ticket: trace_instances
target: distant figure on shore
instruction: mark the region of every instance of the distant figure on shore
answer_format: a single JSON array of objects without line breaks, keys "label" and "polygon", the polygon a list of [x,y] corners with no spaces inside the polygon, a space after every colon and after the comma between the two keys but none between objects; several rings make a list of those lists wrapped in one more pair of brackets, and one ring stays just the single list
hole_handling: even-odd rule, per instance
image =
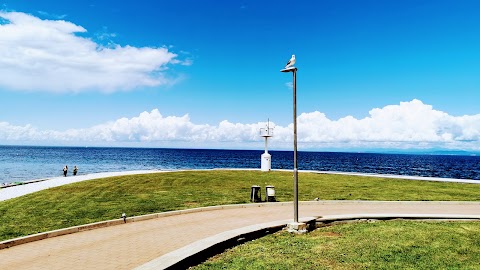
[{"label": "distant figure on shore", "polygon": [[65,167],[63,169],[64,177],[66,177],[68,172],[68,167],[66,164]]},{"label": "distant figure on shore", "polygon": [[74,166],[73,173],[74,177],[75,175],[76,177],[78,170],[77,166]]}]

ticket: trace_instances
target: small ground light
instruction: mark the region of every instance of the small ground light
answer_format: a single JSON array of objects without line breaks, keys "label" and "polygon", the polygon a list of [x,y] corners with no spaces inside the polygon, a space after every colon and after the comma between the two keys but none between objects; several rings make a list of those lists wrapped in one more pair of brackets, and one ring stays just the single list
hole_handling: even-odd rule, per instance
[{"label": "small ground light", "polygon": [[123,212],[121,217],[123,218],[124,222],[125,223],[126,223],[126,219],[127,217],[125,213],[124,214]]}]

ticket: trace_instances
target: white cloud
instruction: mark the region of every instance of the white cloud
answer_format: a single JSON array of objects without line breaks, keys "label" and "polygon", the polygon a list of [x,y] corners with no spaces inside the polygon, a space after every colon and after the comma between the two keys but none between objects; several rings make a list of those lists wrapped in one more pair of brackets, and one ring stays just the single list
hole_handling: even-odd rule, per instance
[{"label": "white cloud", "polygon": [[[369,117],[359,119],[349,116],[336,120],[330,120],[321,112],[302,113],[298,118],[298,140],[300,149],[316,149],[395,148],[399,149],[410,148],[443,148],[447,149],[480,150],[480,115],[452,116],[444,112],[438,111],[418,100],[372,109]],[[259,129],[264,128],[266,123],[260,122],[252,124],[232,123],[226,120],[215,126],[193,123],[188,114],[183,116],[164,116],[155,108],[150,112],[144,112],[133,118],[122,118],[112,122],[102,124],[85,129],[71,129],[63,132],[57,131],[40,131],[30,125],[24,126],[15,126],[5,122],[0,122],[0,143],[26,142],[82,145],[87,144],[106,144],[121,145],[128,144],[164,146],[181,145],[188,147],[199,147],[216,146],[240,148],[262,147],[263,140],[259,135]],[[270,141],[271,147],[280,149],[285,148],[290,149],[293,141],[293,124],[286,127],[275,126],[274,136]]]},{"label": "white cloud", "polygon": [[[177,55],[164,48],[122,46],[115,44],[110,44],[106,47],[96,43],[91,39],[80,36],[76,33],[87,33],[86,29],[73,23],[62,20],[43,20],[34,16],[18,12],[0,12],[0,33],[0,87],[16,90],[63,92],[76,92],[88,90],[96,90],[107,92],[132,89],[145,86],[149,87],[170,84],[176,80],[167,78],[165,71],[169,64],[185,64],[177,59]],[[187,65],[192,63],[189,59]]]},{"label": "white cloud", "polygon": [[304,142],[320,145],[324,144],[343,143],[352,147],[361,146],[392,147],[434,147],[438,146],[460,148],[479,149],[480,135],[480,115],[453,117],[444,112],[435,110],[429,105],[415,99],[409,102],[402,102],[398,105],[391,105],[373,109],[369,112],[370,116],[363,119],[358,119],[348,116],[335,121],[330,120],[323,114],[319,112],[305,113],[301,114],[298,119],[299,125],[299,137]]}]

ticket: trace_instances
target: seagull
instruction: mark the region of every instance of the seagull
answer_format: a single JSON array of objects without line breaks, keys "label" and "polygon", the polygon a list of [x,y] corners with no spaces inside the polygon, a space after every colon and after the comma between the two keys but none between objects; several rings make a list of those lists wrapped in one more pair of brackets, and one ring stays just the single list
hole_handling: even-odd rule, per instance
[{"label": "seagull", "polygon": [[292,55],[291,59],[289,60],[285,67],[286,68],[288,68],[294,65],[296,61],[295,56],[296,55]]}]

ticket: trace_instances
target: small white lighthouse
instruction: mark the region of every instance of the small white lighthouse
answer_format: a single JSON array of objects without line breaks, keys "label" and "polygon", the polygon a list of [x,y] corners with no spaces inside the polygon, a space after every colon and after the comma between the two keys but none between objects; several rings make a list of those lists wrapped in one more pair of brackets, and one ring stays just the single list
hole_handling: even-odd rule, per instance
[{"label": "small white lighthouse", "polygon": [[273,128],[270,128],[269,123],[269,119],[265,128],[261,128],[260,131],[260,136],[261,136],[265,138],[265,153],[261,155],[261,171],[270,171],[271,169],[271,156],[268,152],[268,138],[273,136]]}]

